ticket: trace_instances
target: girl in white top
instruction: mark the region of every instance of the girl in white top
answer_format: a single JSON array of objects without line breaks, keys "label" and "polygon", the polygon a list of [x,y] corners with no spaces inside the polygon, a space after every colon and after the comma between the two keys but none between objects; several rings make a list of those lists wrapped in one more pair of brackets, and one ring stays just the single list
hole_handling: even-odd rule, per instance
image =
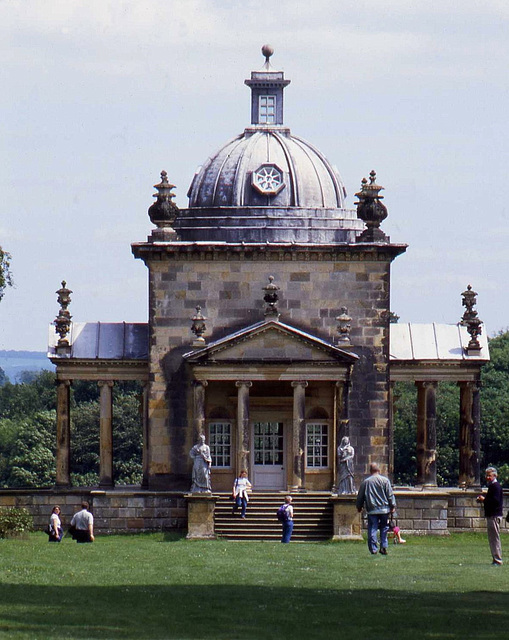
[{"label": "girl in white top", "polygon": [[245,519],[247,504],[249,499],[247,492],[251,490],[252,486],[248,478],[247,470],[243,469],[241,472],[239,477],[235,480],[232,492],[232,496],[235,501],[232,512],[234,516],[238,507],[241,507],[241,518]]},{"label": "girl in white top", "polygon": [[50,517],[49,530],[49,542],[60,542],[63,536],[63,531],[61,523],[60,516],[61,511],[59,506],[57,505],[53,507],[52,512]]}]

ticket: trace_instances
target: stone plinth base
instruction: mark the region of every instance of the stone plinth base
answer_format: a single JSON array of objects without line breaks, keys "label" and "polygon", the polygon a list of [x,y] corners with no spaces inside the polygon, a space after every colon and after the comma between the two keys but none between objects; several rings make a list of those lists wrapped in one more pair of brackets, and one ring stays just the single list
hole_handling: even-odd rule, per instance
[{"label": "stone plinth base", "polygon": [[333,505],[333,540],[363,540],[361,533],[362,527],[361,515],[357,510],[355,505],[356,495],[351,496],[334,496],[331,498]]},{"label": "stone plinth base", "polygon": [[210,539],[215,538],[214,523],[214,510],[217,497],[209,494],[198,494],[189,494],[185,495],[188,507],[188,528],[187,539]]}]

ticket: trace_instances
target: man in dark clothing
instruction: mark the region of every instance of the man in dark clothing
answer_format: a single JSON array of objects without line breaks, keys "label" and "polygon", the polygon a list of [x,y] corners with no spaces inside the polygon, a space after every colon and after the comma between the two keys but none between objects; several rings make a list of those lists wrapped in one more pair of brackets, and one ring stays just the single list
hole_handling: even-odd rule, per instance
[{"label": "man in dark clothing", "polygon": [[500,526],[503,513],[503,491],[497,479],[497,470],[492,467],[488,467],[485,472],[485,476],[488,487],[486,495],[480,495],[476,498],[479,502],[483,503],[485,515],[487,522],[488,539],[493,560],[492,564],[498,566],[502,565],[502,557],[500,537]]},{"label": "man in dark clothing", "polygon": [[387,536],[389,528],[388,522],[389,514],[395,511],[396,503],[391,484],[388,478],[381,475],[379,466],[375,463],[370,463],[370,476],[363,481],[359,489],[356,502],[357,509],[360,513],[364,505],[366,508],[368,523],[368,547],[372,555],[378,553],[377,531],[380,530],[380,554],[387,555],[388,551],[388,543]]}]

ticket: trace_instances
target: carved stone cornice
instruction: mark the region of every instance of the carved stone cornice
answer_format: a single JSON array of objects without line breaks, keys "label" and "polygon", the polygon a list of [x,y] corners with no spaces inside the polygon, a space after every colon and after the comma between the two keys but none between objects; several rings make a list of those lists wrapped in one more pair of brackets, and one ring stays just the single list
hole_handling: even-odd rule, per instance
[{"label": "carved stone cornice", "polygon": [[284,261],[309,262],[382,262],[391,261],[399,255],[405,252],[408,245],[404,244],[389,244],[385,243],[363,246],[356,244],[321,245],[299,244],[286,244],[266,243],[262,244],[230,243],[218,243],[212,244],[189,242],[139,243],[131,244],[133,255],[147,262],[168,260],[175,261],[227,261],[280,262]]}]

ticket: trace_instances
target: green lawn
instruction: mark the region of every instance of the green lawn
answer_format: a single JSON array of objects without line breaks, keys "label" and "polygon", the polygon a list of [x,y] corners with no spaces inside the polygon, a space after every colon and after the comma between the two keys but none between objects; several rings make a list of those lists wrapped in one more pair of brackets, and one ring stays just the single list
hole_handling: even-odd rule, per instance
[{"label": "green lawn", "polygon": [[191,541],[161,534],[134,536],[99,537],[93,545],[78,545],[66,538],[60,545],[48,543],[41,532],[23,540],[0,540],[0,638],[96,638],[265,639],[336,638],[355,639],[456,638],[460,639],[504,637],[509,627],[509,566],[491,567],[486,535],[466,534],[443,539],[409,538],[406,545],[390,546],[388,557],[371,556],[364,543],[291,544],[208,541]]}]

